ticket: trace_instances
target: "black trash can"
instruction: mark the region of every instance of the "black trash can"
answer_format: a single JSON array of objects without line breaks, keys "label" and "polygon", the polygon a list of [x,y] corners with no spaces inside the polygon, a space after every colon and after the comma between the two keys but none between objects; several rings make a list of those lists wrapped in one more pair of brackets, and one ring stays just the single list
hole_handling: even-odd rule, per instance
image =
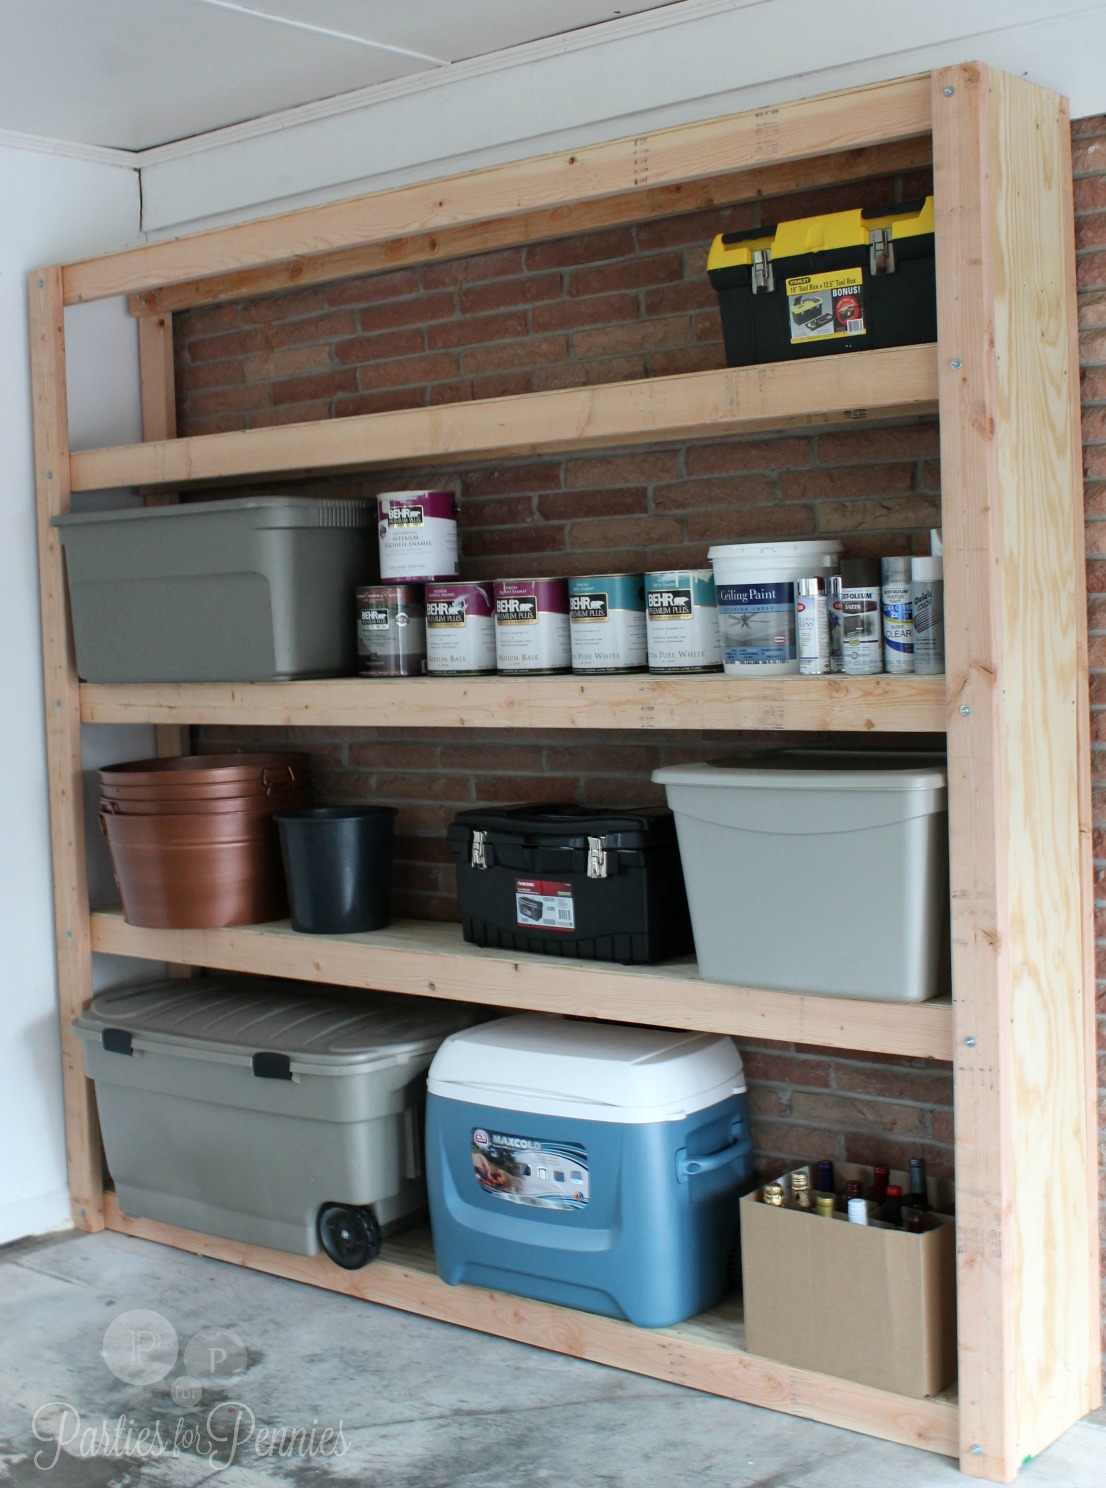
[{"label": "black trash can", "polygon": [[377,805],[308,807],[276,813],[289,899],[293,931],[318,934],[344,934],[383,929],[389,925],[395,807]]}]

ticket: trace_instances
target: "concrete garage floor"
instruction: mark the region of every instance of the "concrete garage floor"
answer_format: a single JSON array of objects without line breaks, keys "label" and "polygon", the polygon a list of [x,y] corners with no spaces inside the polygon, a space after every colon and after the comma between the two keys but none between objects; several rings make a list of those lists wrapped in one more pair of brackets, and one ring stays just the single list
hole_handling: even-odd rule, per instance
[{"label": "concrete garage floor", "polygon": [[[0,1249],[0,1484],[77,1488],[185,1488],[216,1481],[226,1488],[287,1484],[299,1488],[520,1488],[524,1485],[624,1488],[931,1488],[965,1482],[949,1460],[585,1363],[118,1236],[65,1233]],[[1018,1478],[1028,1488],[1102,1488],[1106,1483],[1106,1417],[1077,1425]]]}]

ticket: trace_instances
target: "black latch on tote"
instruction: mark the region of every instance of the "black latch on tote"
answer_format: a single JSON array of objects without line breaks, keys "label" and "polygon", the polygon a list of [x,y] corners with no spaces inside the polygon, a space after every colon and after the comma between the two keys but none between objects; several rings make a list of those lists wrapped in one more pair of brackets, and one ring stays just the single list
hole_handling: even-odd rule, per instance
[{"label": "black latch on tote", "polygon": [[133,1056],[133,1036],[130,1031],[120,1028],[104,1028],[101,1037],[102,1048],[107,1052],[123,1054],[129,1056]]},{"label": "black latch on tote", "polygon": [[253,1075],[258,1078],[267,1079],[292,1080],[289,1056],[285,1054],[261,1051],[254,1054],[251,1061]]}]

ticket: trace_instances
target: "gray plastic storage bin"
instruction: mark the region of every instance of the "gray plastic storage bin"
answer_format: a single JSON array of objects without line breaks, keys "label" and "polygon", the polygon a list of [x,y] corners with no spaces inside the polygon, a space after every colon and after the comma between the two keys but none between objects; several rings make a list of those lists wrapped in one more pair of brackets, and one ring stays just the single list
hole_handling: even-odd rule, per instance
[{"label": "gray plastic storage bin", "polygon": [[947,992],[950,982],[946,769],[926,757],[848,752],[783,751],[734,766],[702,764],[661,768],[651,778],[664,785],[675,817],[700,972],[707,981],[877,1000],[919,1002]]},{"label": "gray plastic storage bin", "polygon": [[479,1020],[481,1010],[452,1003],[377,994],[344,997],[339,990],[268,979],[214,976],[197,981],[168,981],[100,994],[72,1026],[83,1042],[85,1072],[94,1081],[106,1157],[124,1213],[254,1244],[312,1256],[321,1248],[350,1270],[372,1258],[381,1236],[426,1208],[421,1121],[426,1069],[444,1037]]},{"label": "gray plastic storage bin", "polygon": [[370,502],[262,495],[240,499],[54,517],[64,549],[79,675],[89,682],[254,681],[352,673],[357,669],[353,592],[373,575],[376,548],[367,539],[376,522]]}]

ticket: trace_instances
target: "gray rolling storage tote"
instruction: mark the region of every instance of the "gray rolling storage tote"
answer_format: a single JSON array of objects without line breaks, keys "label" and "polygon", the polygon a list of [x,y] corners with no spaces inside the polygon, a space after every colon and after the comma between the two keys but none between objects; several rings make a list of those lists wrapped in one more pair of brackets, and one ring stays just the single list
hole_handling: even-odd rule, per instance
[{"label": "gray rolling storage tote", "polygon": [[422,1117],[427,1067],[445,1036],[480,1020],[480,1009],[457,1004],[382,994],[343,995],[340,990],[269,979],[214,976],[197,981],[168,981],[101,994],[73,1023],[83,1045],[86,1075],[95,1081],[105,1154],[123,1213],[308,1256],[322,1248],[340,1265],[352,1270],[375,1257],[382,1236],[420,1213],[427,1205],[422,1154]]}]

